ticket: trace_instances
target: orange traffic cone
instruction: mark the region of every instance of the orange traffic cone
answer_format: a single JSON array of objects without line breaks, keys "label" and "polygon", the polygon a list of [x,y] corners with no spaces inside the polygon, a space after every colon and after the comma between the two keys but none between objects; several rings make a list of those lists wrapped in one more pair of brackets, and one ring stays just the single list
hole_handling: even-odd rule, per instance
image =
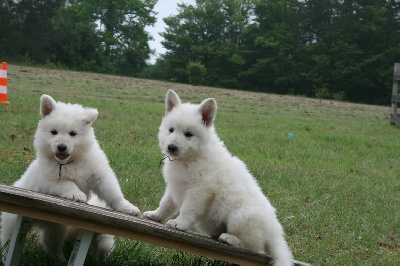
[{"label": "orange traffic cone", "polygon": [[7,100],[7,62],[3,62],[1,66],[0,75],[0,104],[7,104],[11,103]]}]

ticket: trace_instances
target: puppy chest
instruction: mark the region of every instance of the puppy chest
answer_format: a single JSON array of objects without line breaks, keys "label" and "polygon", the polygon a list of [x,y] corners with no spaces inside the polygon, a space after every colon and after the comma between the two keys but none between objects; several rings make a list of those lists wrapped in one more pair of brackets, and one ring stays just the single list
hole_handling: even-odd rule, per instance
[{"label": "puppy chest", "polygon": [[188,194],[189,189],[187,185],[188,184],[175,184],[172,186],[170,186],[170,190],[171,196],[175,204],[180,207],[185,199],[188,200],[189,192]]},{"label": "puppy chest", "polygon": [[88,171],[85,171],[85,169],[73,167],[69,165],[60,165],[60,166],[57,171],[58,178],[61,180],[69,180],[74,182],[79,187],[85,188],[89,182],[92,177],[92,173]]}]

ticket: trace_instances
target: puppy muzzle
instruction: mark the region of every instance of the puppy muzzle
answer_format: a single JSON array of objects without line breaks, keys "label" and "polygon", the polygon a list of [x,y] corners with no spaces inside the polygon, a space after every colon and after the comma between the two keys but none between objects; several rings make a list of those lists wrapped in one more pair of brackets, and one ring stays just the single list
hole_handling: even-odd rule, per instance
[{"label": "puppy muzzle", "polygon": [[55,155],[58,160],[63,161],[69,158],[70,156],[70,154],[68,152],[68,147],[64,144],[62,143],[57,145],[57,151]]}]

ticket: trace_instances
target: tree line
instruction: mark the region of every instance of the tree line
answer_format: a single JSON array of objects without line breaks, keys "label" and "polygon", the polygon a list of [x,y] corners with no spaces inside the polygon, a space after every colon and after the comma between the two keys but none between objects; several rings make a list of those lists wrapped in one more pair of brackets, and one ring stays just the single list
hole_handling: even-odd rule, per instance
[{"label": "tree line", "polygon": [[153,51],[147,45],[151,37],[144,28],[155,23],[156,15],[153,10],[156,0],[3,0],[0,11],[0,56],[28,59],[38,63],[58,64],[72,69],[112,73],[172,81],[283,94],[290,94],[376,104],[387,104],[390,99],[394,62],[400,62],[400,0],[197,0],[195,5],[178,4],[178,14],[163,19],[167,26],[161,34],[164,38],[163,44],[167,52],[159,57],[154,64],[148,63]]},{"label": "tree line", "polygon": [[134,75],[141,72],[146,66],[151,53],[148,42],[152,38],[145,30],[145,26],[154,25],[156,18],[153,9],[157,0],[3,0],[0,4],[0,56],[17,60],[31,61],[40,64],[54,64],[78,70],[113,73],[127,75]]}]

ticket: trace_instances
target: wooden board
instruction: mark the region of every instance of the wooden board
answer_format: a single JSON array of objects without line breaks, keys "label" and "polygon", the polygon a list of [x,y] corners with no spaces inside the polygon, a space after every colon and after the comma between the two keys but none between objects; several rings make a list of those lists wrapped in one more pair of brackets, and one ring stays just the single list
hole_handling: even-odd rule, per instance
[{"label": "wooden board", "polygon": [[[271,260],[265,255],[251,252],[246,250],[232,247],[217,241],[207,236],[190,232],[183,232],[171,229],[166,227],[162,224],[128,215],[118,212],[90,205],[13,187],[0,184],[0,210],[21,215],[71,226],[101,233],[105,233],[149,243],[160,246],[233,263],[245,265],[267,265]],[[308,264],[296,261],[294,264],[299,266]]]}]

